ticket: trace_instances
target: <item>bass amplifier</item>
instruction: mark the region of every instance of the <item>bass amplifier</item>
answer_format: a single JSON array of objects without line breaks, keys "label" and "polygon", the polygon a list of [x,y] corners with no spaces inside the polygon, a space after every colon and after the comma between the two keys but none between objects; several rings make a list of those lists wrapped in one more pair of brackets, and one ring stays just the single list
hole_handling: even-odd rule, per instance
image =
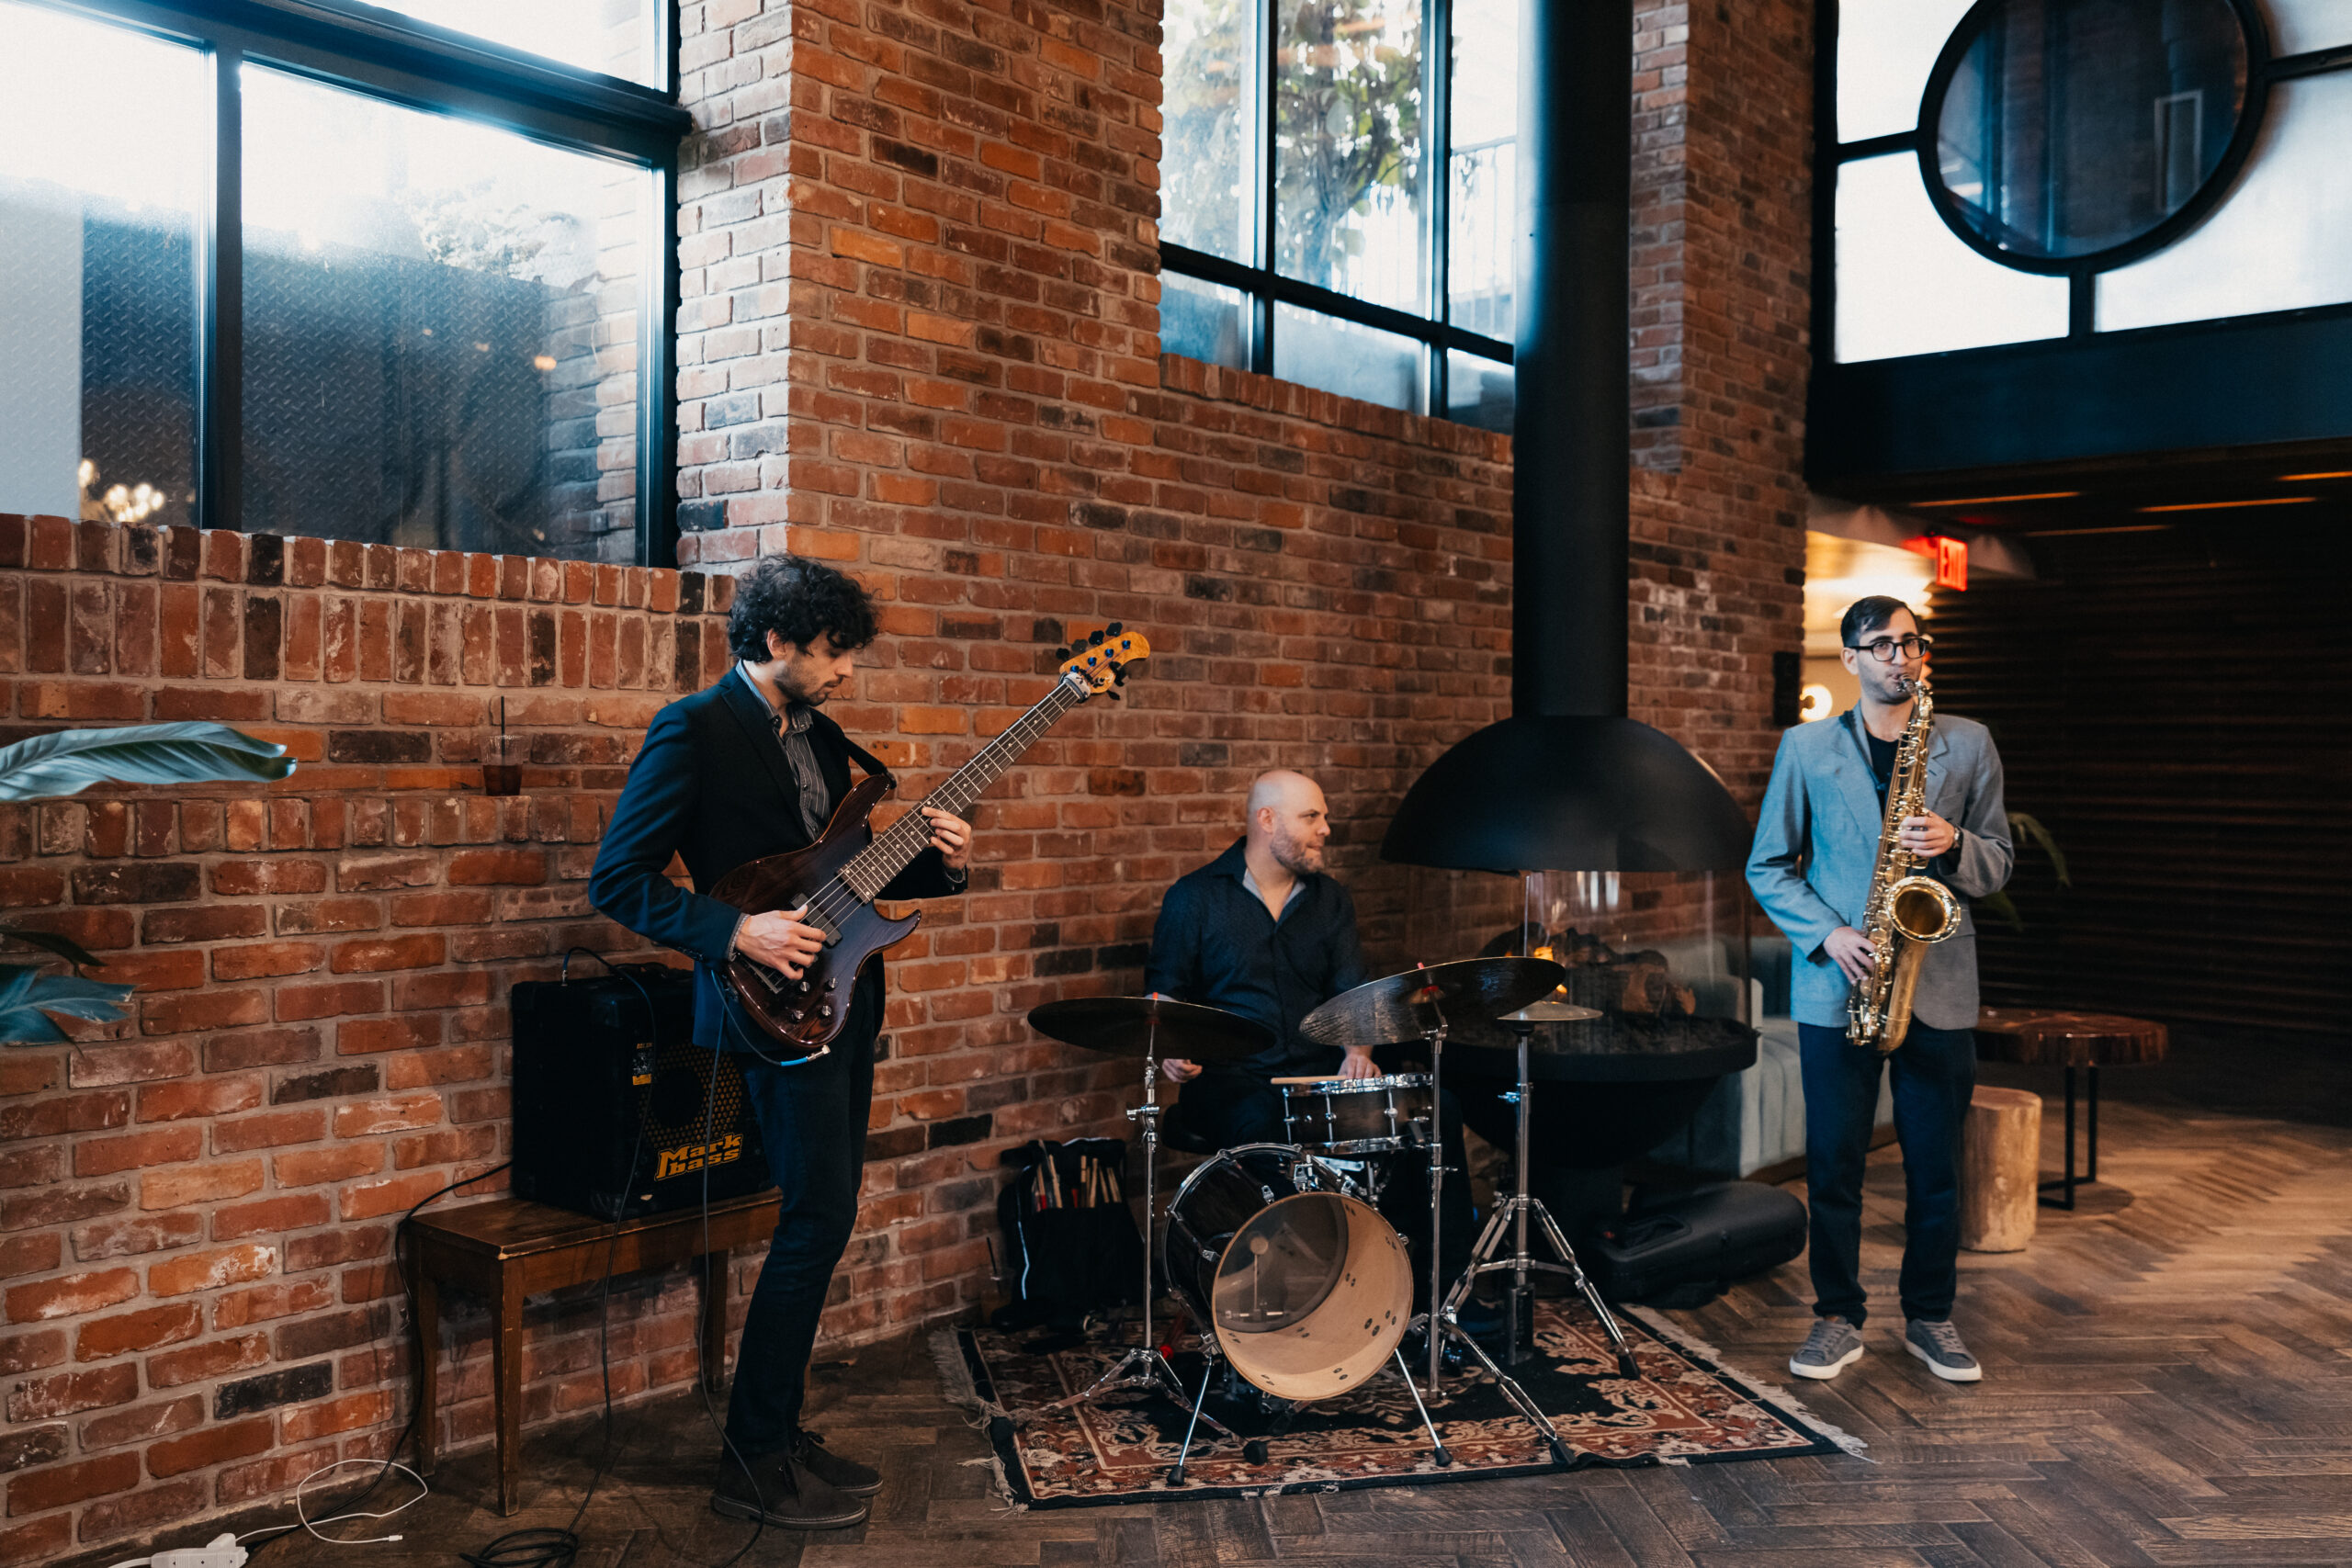
[{"label": "bass amplifier", "polygon": [[610,1220],[681,1209],[757,1191],[771,1185],[764,1152],[736,1057],[694,1043],[692,973],[659,964],[634,964],[594,978],[518,984],[512,988],[514,1157],[511,1185],[517,1197]]}]

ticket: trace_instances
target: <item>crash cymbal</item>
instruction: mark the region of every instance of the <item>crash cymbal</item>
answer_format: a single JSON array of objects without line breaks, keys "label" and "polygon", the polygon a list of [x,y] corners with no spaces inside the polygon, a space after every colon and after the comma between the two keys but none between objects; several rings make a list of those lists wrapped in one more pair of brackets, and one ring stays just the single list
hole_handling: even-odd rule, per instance
[{"label": "crash cymbal", "polygon": [[1557,1023],[1589,1021],[1604,1016],[1600,1010],[1583,1007],[1545,998],[1502,1017],[1498,1022]]},{"label": "crash cymbal", "polygon": [[1109,1055],[1140,1058],[1149,1051],[1160,1059],[1174,1058],[1202,1063],[1240,1061],[1271,1048],[1274,1034],[1261,1023],[1225,1010],[1159,997],[1107,997],[1067,999],[1041,1005],[1027,1015],[1031,1026],[1051,1038]]},{"label": "crash cymbal", "polygon": [[1495,1019],[1527,1006],[1555,989],[1565,980],[1566,968],[1552,961],[1518,956],[1464,960],[1421,967],[1365,983],[1320,1005],[1301,1022],[1299,1033],[1317,1043],[1331,1046],[1377,1046],[1420,1037],[1442,1016],[1447,1021]]}]

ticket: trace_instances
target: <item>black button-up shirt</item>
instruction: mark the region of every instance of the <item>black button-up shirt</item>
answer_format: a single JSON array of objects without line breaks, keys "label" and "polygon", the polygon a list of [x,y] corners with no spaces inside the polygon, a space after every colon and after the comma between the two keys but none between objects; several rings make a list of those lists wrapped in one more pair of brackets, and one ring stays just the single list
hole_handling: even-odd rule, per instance
[{"label": "black button-up shirt", "polygon": [[1365,980],[1351,897],[1344,886],[1328,875],[1303,875],[1278,921],[1246,881],[1245,840],[1238,840],[1216,861],[1179,879],[1166,894],[1152,940],[1147,969],[1147,989],[1236,1012],[1274,1030],[1274,1047],[1238,1066],[1268,1076],[1304,1066],[1309,1071],[1336,1066],[1338,1053],[1300,1037],[1297,1025],[1316,1006]]}]

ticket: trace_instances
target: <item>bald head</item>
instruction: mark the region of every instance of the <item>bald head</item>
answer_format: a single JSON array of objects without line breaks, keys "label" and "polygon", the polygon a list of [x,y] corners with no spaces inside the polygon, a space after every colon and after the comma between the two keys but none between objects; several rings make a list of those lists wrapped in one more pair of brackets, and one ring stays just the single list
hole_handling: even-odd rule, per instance
[{"label": "bald head", "polygon": [[1321,790],[1310,778],[1290,770],[1272,770],[1254,780],[1247,802],[1248,852],[1254,858],[1266,857],[1297,875],[1319,874],[1324,870],[1324,847],[1330,831],[1327,803]]}]

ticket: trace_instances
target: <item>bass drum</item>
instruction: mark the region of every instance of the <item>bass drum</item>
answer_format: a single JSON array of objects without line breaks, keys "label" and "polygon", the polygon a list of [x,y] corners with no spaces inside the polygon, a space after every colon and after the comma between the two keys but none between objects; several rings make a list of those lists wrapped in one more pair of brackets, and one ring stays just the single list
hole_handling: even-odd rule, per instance
[{"label": "bass drum", "polygon": [[1375,1209],[1339,1190],[1336,1176],[1295,1148],[1277,1145],[1249,1145],[1220,1153],[1193,1170],[1170,1206],[1166,1261],[1169,1277],[1240,1377],[1271,1395],[1295,1401],[1328,1398],[1351,1390],[1386,1364],[1404,1334],[1413,1301],[1412,1268],[1405,1242]]}]

